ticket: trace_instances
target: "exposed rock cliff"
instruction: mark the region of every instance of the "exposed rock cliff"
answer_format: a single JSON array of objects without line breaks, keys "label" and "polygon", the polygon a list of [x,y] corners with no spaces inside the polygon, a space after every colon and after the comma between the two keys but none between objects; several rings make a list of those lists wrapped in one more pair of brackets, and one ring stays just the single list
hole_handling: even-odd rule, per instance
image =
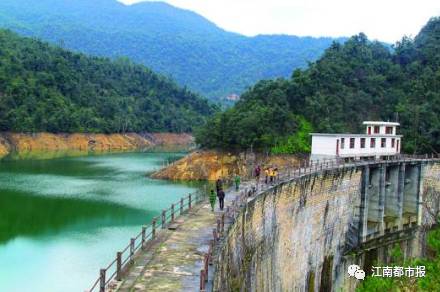
[{"label": "exposed rock cliff", "polygon": [[300,160],[297,156],[291,155],[281,155],[267,156],[263,154],[259,154],[231,153],[212,150],[207,151],[196,151],[175,162],[171,165],[153,174],[154,178],[178,180],[215,180],[220,177],[230,177],[237,173],[244,177],[248,177],[252,175],[253,170],[256,165],[267,166],[276,166],[281,170],[287,167],[297,166]]}]

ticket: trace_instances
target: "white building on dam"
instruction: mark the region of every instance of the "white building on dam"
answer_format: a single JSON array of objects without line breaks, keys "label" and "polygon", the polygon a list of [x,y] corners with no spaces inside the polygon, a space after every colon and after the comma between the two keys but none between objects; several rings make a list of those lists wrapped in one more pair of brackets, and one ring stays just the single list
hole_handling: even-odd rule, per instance
[{"label": "white building on dam", "polygon": [[400,124],[395,122],[366,121],[362,123],[366,128],[365,134],[340,134],[318,133],[311,133],[312,141],[311,160],[333,159],[337,158],[348,159],[355,159],[378,158],[398,155],[400,152],[402,135],[397,135],[396,130]]}]

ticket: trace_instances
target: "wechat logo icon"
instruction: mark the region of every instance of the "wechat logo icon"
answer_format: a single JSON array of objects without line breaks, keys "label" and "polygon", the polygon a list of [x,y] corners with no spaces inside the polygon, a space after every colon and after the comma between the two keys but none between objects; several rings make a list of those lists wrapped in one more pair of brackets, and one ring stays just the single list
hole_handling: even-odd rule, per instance
[{"label": "wechat logo icon", "polygon": [[358,265],[350,265],[348,268],[348,273],[350,277],[354,277],[359,280],[363,280],[365,277],[365,272],[363,270],[362,271]]}]

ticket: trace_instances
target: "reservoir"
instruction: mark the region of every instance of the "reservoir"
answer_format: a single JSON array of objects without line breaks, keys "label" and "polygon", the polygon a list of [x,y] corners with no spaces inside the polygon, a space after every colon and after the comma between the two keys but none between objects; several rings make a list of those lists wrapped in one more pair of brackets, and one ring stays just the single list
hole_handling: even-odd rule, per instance
[{"label": "reservoir", "polygon": [[198,185],[178,183],[147,178],[146,174],[162,166],[165,161],[172,161],[184,155],[180,153],[124,153],[68,158],[60,158],[45,160],[12,160],[0,161],[0,291],[11,292],[21,291],[48,292],[86,291],[98,277],[100,268],[104,267],[114,259],[116,254],[129,243],[129,239],[139,233],[142,225],[148,223],[165,208],[178,201],[181,197],[197,190]]}]

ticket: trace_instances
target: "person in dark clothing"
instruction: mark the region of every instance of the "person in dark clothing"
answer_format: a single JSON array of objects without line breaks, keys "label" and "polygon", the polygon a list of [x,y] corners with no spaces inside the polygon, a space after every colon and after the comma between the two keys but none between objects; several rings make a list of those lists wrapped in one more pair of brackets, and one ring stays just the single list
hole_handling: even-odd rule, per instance
[{"label": "person in dark clothing", "polygon": [[216,187],[217,195],[221,189],[222,191],[223,189],[223,183],[221,179],[219,177],[216,182]]},{"label": "person in dark clothing", "polygon": [[257,184],[259,183],[260,176],[261,172],[261,169],[259,165],[255,168],[255,170],[254,171]]},{"label": "person in dark clothing", "polygon": [[220,190],[217,195],[219,200],[220,210],[222,211],[224,209],[224,205],[225,193],[223,190]]}]

